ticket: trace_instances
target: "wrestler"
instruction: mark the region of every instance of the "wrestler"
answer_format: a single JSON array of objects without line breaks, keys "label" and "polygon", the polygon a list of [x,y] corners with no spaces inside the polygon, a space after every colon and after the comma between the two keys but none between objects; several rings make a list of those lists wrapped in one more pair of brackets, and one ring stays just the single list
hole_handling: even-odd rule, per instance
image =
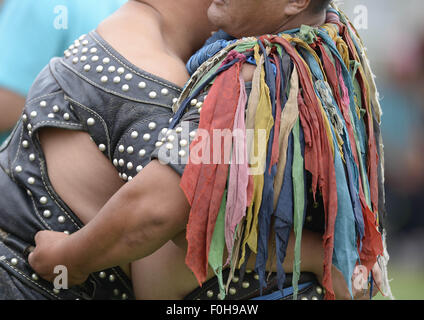
[{"label": "wrestler", "polygon": [[[85,280],[88,274],[123,262],[128,262],[151,255],[133,265],[133,280],[139,298],[183,298],[197,287],[196,279],[184,265],[184,242],[176,240],[176,236],[184,231],[188,221],[188,227],[196,228],[188,219],[189,204],[179,185],[184,166],[180,166],[178,161],[169,163],[175,171],[154,160],[139,174],[114,195],[108,203],[92,221],[79,231],[69,236],[57,233],[43,232],[36,235],[37,248],[30,256],[30,263],[42,277],[50,280],[54,278],[51,269],[58,264],[65,264],[70,272],[70,284],[78,284]],[[254,1],[239,3],[235,1],[214,1],[209,12],[212,21],[232,35],[237,37],[263,33],[276,34],[284,30],[296,28],[303,24],[322,25],[329,16],[331,23],[341,23],[334,12],[326,17],[325,10],[325,1],[321,2],[322,7],[317,10],[315,1],[271,1],[259,4]],[[328,278],[328,264],[326,274],[321,270],[323,258],[327,253],[320,250],[320,234],[304,231],[302,237],[302,248],[301,257],[303,270],[316,273],[320,279]],[[188,101],[181,98],[182,106],[182,122],[189,122],[190,130],[195,130],[199,123],[199,111],[203,104],[207,106],[208,100],[203,101],[207,91],[199,93],[192,89],[198,78],[194,77],[192,81],[193,87],[188,86],[183,93],[183,98],[191,97]],[[334,295],[339,298],[363,297],[363,293],[354,287],[350,293],[347,288],[351,279],[334,269],[331,286],[326,283],[327,295]],[[185,147],[178,156],[182,158],[187,155],[187,143],[193,136],[181,138],[178,128],[164,132],[157,144],[158,148],[173,149]],[[290,272],[293,260],[293,237],[289,237],[284,265],[285,272]],[[368,267],[368,271],[374,270],[374,282],[381,288],[381,280],[378,266],[374,264],[378,256],[374,255],[370,260],[372,264]],[[244,64],[241,74],[244,81],[251,81],[254,67]],[[196,275],[200,283],[213,277],[210,269],[199,277],[199,270]],[[255,262],[248,259],[248,268],[258,267]],[[307,34],[311,29],[303,28],[304,37],[310,36],[314,33]],[[263,21],[269,22],[269,29],[262,29]],[[187,259],[192,266],[198,261]],[[194,76],[205,76],[208,70]],[[178,123],[179,118],[175,117],[173,125]],[[195,239],[188,243],[189,250]],[[275,264],[270,268],[274,270],[279,267]],[[174,239],[177,246],[167,240]],[[247,57],[250,53],[241,50]],[[215,290],[211,295],[217,298]],[[330,210],[324,202],[325,210]],[[367,227],[372,228],[372,220]],[[308,41],[315,42],[312,36]],[[335,125],[331,122],[329,130]],[[164,244],[163,248],[153,253]],[[235,85],[228,83],[229,88]],[[187,192],[187,184],[183,191]],[[205,293],[209,298],[209,291]],[[263,46],[268,44],[264,41]]]},{"label": "wrestler", "polygon": [[63,58],[56,58],[41,72],[30,90],[22,116],[10,137],[2,146],[0,153],[0,299],[124,299],[133,297],[129,263],[91,276],[85,283],[70,290],[59,290],[40,278],[29,266],[27,258],[36,233],[41,230],[52,230],[66,234],[75,232],[92,219],[113,194],[146,166],[160,131],[167,126],[172,115],[171,107],[189,76],[184,64],[192,54],[202,46],[213,30],[206,13],[211,0],[147,0],[143,1],[128,1],[114,14],[100,24],[96,30],[80,37],[66,50]]}]

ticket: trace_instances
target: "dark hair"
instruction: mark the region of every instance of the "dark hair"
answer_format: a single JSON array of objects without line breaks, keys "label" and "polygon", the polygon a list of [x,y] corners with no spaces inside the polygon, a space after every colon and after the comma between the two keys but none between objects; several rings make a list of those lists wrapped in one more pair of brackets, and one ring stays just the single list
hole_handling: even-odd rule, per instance
[{"label": "dark hair", "polygon": [[331,1],[332,0],[311,0],[311,2],[309,6],[309,9],[314,13],[318,13],[327,8]]}]

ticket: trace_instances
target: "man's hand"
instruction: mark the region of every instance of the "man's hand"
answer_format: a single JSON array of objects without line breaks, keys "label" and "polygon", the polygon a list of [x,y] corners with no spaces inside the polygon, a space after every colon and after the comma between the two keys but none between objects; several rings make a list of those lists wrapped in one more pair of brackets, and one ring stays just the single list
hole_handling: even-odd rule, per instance
[{"label": "man's hand", "polygon": [[76,268],[69,263],[66,250],[63,250],[63,245],[69,236],[61,232],[45,231],[41,231],[36,234],[35,239],[36,246],[33,252],[29,255],[28,260],[29,263],[36,273],[44,279],[52,282],[57,275],[54,272],[54,268],[59,265],[62,265],[66,267],[68,272],[68,287],[71,287],[75,285],[81,284],[88,278],[88,274],[86,274],[77,268]]},{"label": "man's hand", "polygon": [[[353,273],[352,278],[352,292],[354,300],[370,300],[370,292],[368,288],[368,274],[365,267],[360,266],[356,266]],[[333,266],[332,269],[333,283],[333,287],[337,300],[352,300],[345,280],[344,279],[343,275],[337,268]],[[377,262],[372,269],[374,284],[372,295],[374,297],[378,292],[382,285],[382,281],[381,270]]]}]

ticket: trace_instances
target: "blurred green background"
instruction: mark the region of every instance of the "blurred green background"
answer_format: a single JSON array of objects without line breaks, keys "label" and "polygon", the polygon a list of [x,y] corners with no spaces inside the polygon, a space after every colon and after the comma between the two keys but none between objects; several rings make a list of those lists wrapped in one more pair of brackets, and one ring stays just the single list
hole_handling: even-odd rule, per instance
[{"label": "blurred green background", "polygon": [[[368,50],[368,55],[375,74],[383,110],[382,131],[385,144],[385,166],[387,217],[387,244],[390,257],[389,266],[389,277],[394,298],[401,300],[424,300],[424,211],[422,203],[424,186],[424,22],[423,16],[424,0],[347,0],[339,2],[339,6],[350,18],[357,28]],[[387,299],[379,295],[375,299]]]}]

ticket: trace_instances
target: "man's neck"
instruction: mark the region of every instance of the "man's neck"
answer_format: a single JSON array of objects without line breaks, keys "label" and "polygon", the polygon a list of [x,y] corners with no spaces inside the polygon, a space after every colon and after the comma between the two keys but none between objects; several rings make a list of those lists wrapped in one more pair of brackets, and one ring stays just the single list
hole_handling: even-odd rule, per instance
[{"label": "man's neck", "polygon": [[140,0],[136,0],[127,2],[128,9],[143,12],[143,16],[149,15],[151,30],[156,29],[154,32],[158,38],[157,41],[162,41],[169,54],[174,56],[186,62],[194,52],[200,48],[209,36],[210,32],[204,27],[199,26],[199,21],[195,14],[189,9],[185,8],[182,4],[177,1],[170,1]]},{"label": "man's neck", "polygon": [[315,13],[313,14],[307,11],[305,11],[298,15],[288,18],[285,23],[281,25],[275,33],[279,33],[285,31],[293,29],[298,28],[302,25],[307,25],[316,27],[324,24],[326,20],[326,11],[324,10],[320,13]]}]

